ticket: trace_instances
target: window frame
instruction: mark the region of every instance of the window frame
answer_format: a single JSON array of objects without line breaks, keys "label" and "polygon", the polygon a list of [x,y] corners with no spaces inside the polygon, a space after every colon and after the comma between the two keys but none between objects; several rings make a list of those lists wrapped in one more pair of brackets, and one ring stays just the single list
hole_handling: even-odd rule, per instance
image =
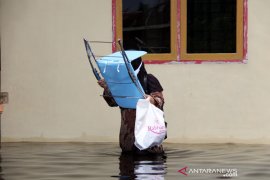
[{"label": "window frame", "polygon": [[[171,61],[172,59],[176,59],[177,55],[177,46],[174,45],[177,43],[176,32],[176,23],[174,22],[177,22],[177,0],[170,0],[170,39],[171,53],[148,54],[145,55],[141,58],[145,61],[149,61],[150,63],[153,59],[154,60]],[[116,26],[115,37],[115,39],[123,39],[123,34],[122,11],[122,0],[115,0],[115,12],[116,14],[115,21],[114,21]],[[120,50],[116,47],[115,46],[116,50]]]},{"label": "window frame", "polygon": [[181,6],[180,4],[181,10],[180,18],[181,24],[180,30],[181,32],[180,36],[181,38],[181,46],[180,50],[181,54],[181,59],[190,60],[194,60],[198,59],[207,61],[210,60],[223,60],[242,59],[243,55],[243,20],[244,0],[236,0],[237,4],[236,23],[236,53],[196,53],[188,54],[187,51],[187,0],[181,0]]},{"label": "window frame", "polygon": [[[143,57],[144,62],[150,64],[162,64],[171,62],[186,63],[192,63],[199,64],[212,62],[223,63],[232,62],[243,63],[247,63],[247,41],[248,37],[247,33],[248,13],[248,0],[237,0],[237,26],[236,53],[211,53],[207,54],[203,53],[193,54],[187,54],[186,37],[186,20],[184,14],[188,13],[186,8],[187,0],[171,0],[171,54],[148,54]],[[122,39],[122,0],[112,0],[112,24],[113,36],[112,51],[114,52],[118,50],[117,41],[119,38]]]}]

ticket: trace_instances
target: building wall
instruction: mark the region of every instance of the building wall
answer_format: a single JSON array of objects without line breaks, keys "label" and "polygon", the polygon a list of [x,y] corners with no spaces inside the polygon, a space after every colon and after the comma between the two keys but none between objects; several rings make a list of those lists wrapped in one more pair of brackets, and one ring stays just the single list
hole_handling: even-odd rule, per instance
[{"label": "building wall", "polygon": [[[58,141],[117,142],[120,123],[120,114],[118,108],[109,108],[100,96],[102,90],[98,87],[90,69],[82,39],[112,41],[112,17],[111,0],[102,0],[96,1],[80,0],[1,0],[1,23],[2,91],[9,92],[9,103],[5,105],[2,117],[2,135],[3,141]],[[248,64],[230,63],[220,64],[216,63],[206,64],[179,64],[147,65],[147,70],[158,77],[164,88],[165,102],[165,116],[168,123],[168,137],[167,142],[180,143],[259,143],[270,144],[270,89],[269,76],[270,59],[268,56],[270,36],[269,10],[270,0],[248,0],[248,10]],[[97,54],[107,54],[111,52],[111,44],[101,44],[93,47]]]}]

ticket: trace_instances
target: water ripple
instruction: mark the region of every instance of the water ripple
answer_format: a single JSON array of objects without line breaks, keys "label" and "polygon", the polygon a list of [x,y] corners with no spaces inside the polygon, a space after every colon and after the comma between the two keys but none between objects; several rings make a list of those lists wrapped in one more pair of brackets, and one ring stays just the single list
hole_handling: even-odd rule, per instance
[{"label": "water ripple", "polygon": [[[229,178],[242,180],[261,179],[269,179],[270,173],[270,146],[256,145],[222,144],[197,144],[193,145],[185,144],[165,144],[166,150],[165,155],[155,156],[135,156],[122,154],[117,144],[111,143],[3,143],[2,146],[0,160],[0,180],[29,180],[33,179],[48,180],[68,180],[101,179],[155,179],[162,180],[166,179],[171,180],[185,178],[186,174],[189,179],[225,179]],[[206,172],[194,173],[190,170],[197,170],[200,169],[209,171],[215,169],[237,169],[237,176],[231,176],[227,177],[222,173],[212,173]]]}]

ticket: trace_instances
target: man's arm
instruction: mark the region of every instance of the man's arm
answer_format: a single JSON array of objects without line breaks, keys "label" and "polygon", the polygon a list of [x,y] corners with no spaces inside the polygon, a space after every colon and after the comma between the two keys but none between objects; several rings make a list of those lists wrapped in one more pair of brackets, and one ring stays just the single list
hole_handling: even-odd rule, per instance
[{"label": "man's arm", "polygon": [[110,107],[116,107],[118,106],[113,97],[112,96],[112,95],[105,81],[103,80],[105,79],[102,79],[98,81],[99,86],[103,88],[104,89],[103,93],[103,97],[104,99]]}]

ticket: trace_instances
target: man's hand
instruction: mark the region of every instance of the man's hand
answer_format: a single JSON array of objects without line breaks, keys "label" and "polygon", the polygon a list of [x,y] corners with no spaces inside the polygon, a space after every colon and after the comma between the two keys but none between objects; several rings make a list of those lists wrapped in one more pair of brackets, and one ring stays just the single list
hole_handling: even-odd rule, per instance
[{"label": "man's hand", "polygon": [[107,85],[104,79],[102,79],[98,81],[99,86],[105,89],[107,89]]},{"label": "man's hand", "polygon": [[155,101],[153,97],[149,95],[146,94],[146,98],[149,98],[150,99],[150,103],[153,104],[155,104]]}]

